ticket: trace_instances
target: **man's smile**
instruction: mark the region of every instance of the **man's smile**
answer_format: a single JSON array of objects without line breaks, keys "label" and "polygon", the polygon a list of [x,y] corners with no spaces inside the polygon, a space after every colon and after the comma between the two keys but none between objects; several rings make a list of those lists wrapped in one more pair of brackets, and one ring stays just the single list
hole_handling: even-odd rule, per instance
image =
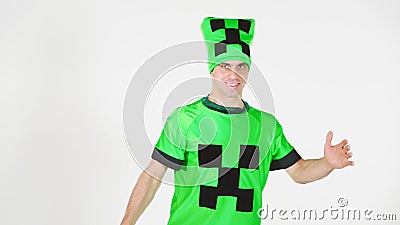
[{"label": "man's smile", "polygon": [[240,85],[240,83],[236,82],[225,82],[226,85],[230,88],[234,90],[236,90]]}]

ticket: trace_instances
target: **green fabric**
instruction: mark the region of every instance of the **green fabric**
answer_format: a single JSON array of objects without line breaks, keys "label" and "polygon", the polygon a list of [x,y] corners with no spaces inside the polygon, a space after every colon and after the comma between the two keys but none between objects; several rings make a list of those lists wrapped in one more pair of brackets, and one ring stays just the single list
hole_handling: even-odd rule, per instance
[{"label": "green fabric", "polygon": [[[244,53],[245,51],[243,47],[250,46],[253,39],[255,20],[253,19],[236,19],[224,18],[206,17],[201,24],[201,28],[206,45],[208,54],[209,68],[210,73],[220,63],[230,60],[240,60],[246,63],[250,69],[251,60],[250,51],[248,55]],[[224,43],[221,45],[226,45],[226,52],[221,54],[217,54],[216,46],[220,43]],[[216,24],[213,29],[212,23]],[[230,38],[226,36],[230,34]],[[236,35],[238,31],[238,35]]]},{"label": "green fabric", "polygon": [[[282,127],[273,115],[258,110],[246,104],[247,109],[241,113],[231,114],[223,113],[206,106],[204,97],[191,104],[175,109],[168,118],[158,141],[155,147],[173,158],[185,161],[180,170],[174,170],[175,190],[171,205],[169,225],[180,225],[184,224],[197,225],[213,224],[218,225],[228,224],[233,225],[259,225],[261,221],[257,214],[258,209],[262,207],[262,191],[266,183],[272,160],[281,159],[294,149],[283,135]],[[239,168],[240,145],[250,145],[259,146],[259,161],[257,169],[240,168],[239,189],[253,189],[254,193],[252,210],[247,212],[237,211],[236,205],[238,200],[237,196],[218,196],[215,209],[200,206],[200,186],[218,187],[218,168],[205,168],[199,166],[199,145],[222,145],[222,168]]]}]

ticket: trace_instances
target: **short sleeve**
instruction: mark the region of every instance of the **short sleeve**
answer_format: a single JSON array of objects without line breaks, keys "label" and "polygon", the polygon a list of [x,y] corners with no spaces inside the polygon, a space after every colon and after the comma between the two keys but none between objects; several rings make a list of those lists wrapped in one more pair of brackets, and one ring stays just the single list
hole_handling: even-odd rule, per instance
[{"label": "short sleeve", "polygon": [[183,164],[185,159],[186,132],[182,128],[180,120],[180,108],[177,108],[171,113],[167,119],[160,136],[155,146],[152,154],[152,158],[163,164],[168,167],[175,170],[179,170]]},{"label": "short sleeve", "polygon": [[272,161],[270,167],[270,171],[274,170],[285,169],[291,166],[298,161],[301,157],[297,152],[293,146],[288,142],[283,132],[283,130],[281,124],[277,121],[279,120],[275,120],[275,131],[273,143],[273,150]]}]

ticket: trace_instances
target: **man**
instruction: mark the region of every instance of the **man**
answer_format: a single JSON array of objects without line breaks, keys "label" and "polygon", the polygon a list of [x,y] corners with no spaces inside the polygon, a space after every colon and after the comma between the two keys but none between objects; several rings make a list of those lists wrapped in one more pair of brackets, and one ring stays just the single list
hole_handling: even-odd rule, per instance
[{"label": "man", "polygon": [[205,18],[201,26],[206,43],[209,59],[209,69],[212,79],[212,89],[210,94],[190,104],[175,109],[168,118],[153,152],[151,162],[140,176],[130,198],[122,225],[134,224],[153,198],[168,167],[174,170],[175,191],[172,201],[169,225],[182,224],[196,225],[205,224],[241,224],[260,224],[261,220],[256,213],[262,204],[261,196],[270,170],[284,169],[295,182],[303,184],[323,178],[335,169],[343,168],[355,164],[348,159],[352,156],[347,140],[343,140],[339,144],[331,146],[332,132],[328,132],[324,149],[324,158],[303,160],[286,138],[280,124],[274,116],[268,113],[255,109],[242,99],[243,89],[247,81],[251,60],[249,47],[253,38],[254,28],[254,19],[220,19],[211,17]]}]

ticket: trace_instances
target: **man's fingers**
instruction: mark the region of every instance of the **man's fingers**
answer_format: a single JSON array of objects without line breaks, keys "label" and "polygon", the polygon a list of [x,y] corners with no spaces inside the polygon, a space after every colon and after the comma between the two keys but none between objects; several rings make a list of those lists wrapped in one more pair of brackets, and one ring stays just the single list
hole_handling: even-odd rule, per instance
[{"label": "man's fingers", "polygon": [[347,145],[343,147],[344,152],[348,152],[351,148],[350,145]]},{"label": "man's fingers", "polygon": [[347,160],[348,159],[352,157],[354,155],[350,152],[349,151],[346,155]]},{"label": "man's fingers", "polygon": [[340,146],[338,147],[343,148],[348,142],[348,140],[346,139],[342,140],[337,146]]},{"label": "man's fingers", "polygon": [[330,131],[327,133],[325,146],[329,147],[333,146],[331,144],[333,136],[333,132],[331,131]]},{"label": "man's fingers", "polygon": [[355,162],[353,161],[348,161],[348,166],[354,166],[355,164]]}]

